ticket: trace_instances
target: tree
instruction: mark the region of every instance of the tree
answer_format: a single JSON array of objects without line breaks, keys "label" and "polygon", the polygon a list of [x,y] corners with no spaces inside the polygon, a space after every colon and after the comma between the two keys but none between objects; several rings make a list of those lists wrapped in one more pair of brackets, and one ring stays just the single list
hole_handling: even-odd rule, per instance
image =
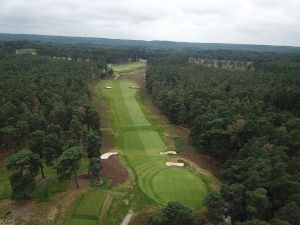
[{"label": "tree", "polygon": [[48,134],[45,139],[44,146],[44,150],[43,155],[45,159],[47,165],[52,165],[52,162],[58,158],[62,152],[62,143],[61,141],[56,134]]},{"label": "tree", "polygon": [[147,222],[146,224],[149,225],[171,225],[169,224],[176,225],[190,225],[194,224],[194,221],[192,215],[192,211],[188,208],[184,207],[182,204],[175,202],[169,202],[167,206],[159,212],[151,217],[150,218]]},{"label": "tree", "polygon": [[279,209],[280,210],[276,213],[276,217],[282,220],[288,221],[291,225],[295,225],[300,224],[300,207],[298,203],[294,201],[289,201],[289,202]]},{"label": "tree", "polygon": [[94,131],[90,131],[87,135],[87,149],[88,157],[90,160],[90,164],[88,173],[90,173],[91,166],[92,160],[92,158],[99,158],[100,156],[100,146],[101,148],[99,137]]},{"label": "tree", "polygon": [[6,159],[6,168],[9,170],[14,171],[10,177],[10,181],[12,189],[12,194],[11,196],[12,200],[19,202],[20,201],[25,200],[30,198],[30,194],[34,191],[35,185],[35,177],[37,176],[41,161],[38,154],[34,154],[34,153],[28,150],[22,150]]},{"label": "tree", "polygon": [[241,132],[242,132],[244,128],[247,123],[244,119],[239,119],[237,120],[231,124],[227,126],[227,131],[229,135],[232,142],[239,148],[242,146]]},{"label": "tree", "polygon": [[220,193],[216,192],[211,192],[204,200],[203,202],[204,204],[208,209],[208,215],[209,221],[215,224],[216,224],[223,221],[224,212],[225,208],[225,202],[222,197]]},{"label": "tree", "polygon": [[99,181],[99,175],[100,171],[102,168],[101,162],[98,156],[98,158],[93,157],[92,159],[91,157],[91,162],[90,171],[92,174],[97,180],[98,183]]},{"label": "tree", "polygon": [[82,133],[82,126],[77,116],[73,116],[73,117],[70,123],[70,130],[77,139],[78,140],[80,140]]},{"label": "tree", "polygon": [[79,186],[77,179],[77,170],[79,169],[82,155],[78,146],[74,147],[72,147],[64,151],[61,155],[57,160],[55,166],[57,174],[59,180],[62,180],[71,179],[73,175],[78,190]]},{"label": "tree", "polygon": [[246,211],[248,215],[248,216],[262,219],[266,218],[266,213],[268,209],[269,209],[271,205],[268,199],[267,192],[264,188],[256,188],[255,190],[251,191],[246,191],[245,195],[246,199],[246,205],[247,203]]},{"label": "tree", "polygon": [[[44,144],[45,134],[44,132],[40,130],[36,130],[36,131],[31,133],[30,135],[29,144],[29,148],[33,153],[38,154],[41,159],[45,158],[44,157]],[[43,163],[41,163],[40,168],[41,174],[43,179],[44,177],[45,179],[43,168]]]}]

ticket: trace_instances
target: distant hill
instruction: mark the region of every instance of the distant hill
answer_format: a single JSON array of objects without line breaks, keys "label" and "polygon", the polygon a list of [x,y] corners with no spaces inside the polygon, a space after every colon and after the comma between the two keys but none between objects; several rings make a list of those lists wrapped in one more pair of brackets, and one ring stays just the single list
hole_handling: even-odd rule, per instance
[{"label": "distant hill", "polygon": [[139,48],[162,49],[180,49],[203,50],[240,50],[244,51],[267,52],[290,53],[300,53],[300,47],[286,46],[260,45],[236,44],[214,43],[193,43],[185,42],[163,41],[152,41],[134,40],[112,39],[105,38],[83,37],[58,36],[44,35],[20,34],[14,34],[0,33],[0,41],[20,41],[24,40],[33,41],[39,41],[64,44],[97,45],[95,46],[118,48],[116,47],[127,48]]}]

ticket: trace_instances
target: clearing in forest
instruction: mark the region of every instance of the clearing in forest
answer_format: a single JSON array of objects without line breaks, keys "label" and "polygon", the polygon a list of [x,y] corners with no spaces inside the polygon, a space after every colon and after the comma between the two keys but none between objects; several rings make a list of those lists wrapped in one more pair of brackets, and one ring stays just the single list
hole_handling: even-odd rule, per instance
[{"label": "clearing in forest", "polygon": [[[141,102],[138,97],[138,89],[131,87],[137,87],[134,82],[121,77],[120,79],[114,80],[105,80],[101,82],[97,88],[101,88],[105,96],[109,101],[112,111],[118,135],[118,144],[119,154],[123,155],[134,172],[139,186],[144,193],[152,199],[160,204],[165,205],[171,201],[177,201],[192,209],[196,209],[200,207],[202,203],[202,199],[206,196],[209,190],[206,179],[191,169],[185,168],[167,167],[165,164],[166,161],[172,161],[171,156],[159,154],[170,149],[161,137],[159,130],[152,120],[144,110]],[[113,68],[120,74],[130,72],[130,69],[137,69],[141,67],[141,63],[135,63],[133,64],[120,65]],[[109,89],[104,88],[109,86],[113,88]]]}]

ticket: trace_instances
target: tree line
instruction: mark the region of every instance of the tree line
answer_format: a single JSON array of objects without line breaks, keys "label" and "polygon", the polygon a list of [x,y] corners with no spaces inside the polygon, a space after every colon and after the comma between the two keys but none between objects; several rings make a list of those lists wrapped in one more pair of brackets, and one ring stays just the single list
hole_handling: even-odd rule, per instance
[{"label": "tree line", "polygon": [[[125,57],[123,52],[119,51],[101,50],[94,51],[82,48],[77,50],[67,46],[60,46],[42,43],[20,42],[5,42],[0,44],[0,105],[0,152],[11,155],[6,161],[6,168],[11,171],[10,180],[12,191],[11,198],[16,201],[21,201],[31,198],[35,188],[35,179],[38,174],[45,178],[44,167],[50,166],[56,169],[58,180],[74,178],[78,189],[77,174],[83,155],[89,159],[89,166],[88,173],[93,175],[97,180],[101,168],[100,159],[100,121],[98,112],[91,102],[91,93],[89,89],[89,83],[92,77],[102,78],[113,73],[107,66],[108,61],[117,62]],[[26,54],[16,55],[16,50],[25,47],[37,49],[37,55]],[[54,60],[51,54],[65,58],[74,57],[75,53],[80,60]],[[127,54],[127,60],[131,57]],[[106,57],[111,55],[115,57]]]}]

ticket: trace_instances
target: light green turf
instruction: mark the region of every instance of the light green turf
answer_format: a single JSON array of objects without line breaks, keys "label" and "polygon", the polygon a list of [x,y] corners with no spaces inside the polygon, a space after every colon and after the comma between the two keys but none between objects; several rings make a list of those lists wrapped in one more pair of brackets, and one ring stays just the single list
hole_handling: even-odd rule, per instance
[{"label": "light green turf", "polygon": [[17,51],[16,49],[16,54],[20,55],[23,54],[29,54],[36,55],[36,50],[34,49],[18,49]]},{"label": "light green turf", "polygon": [[131,73],[131,71],[139,68],[143,68],[145,66],[146,62],[144,62],[138,61],[140,62],[136,62],[127,64],[123,64],[115,65],[113,66],[113,70],[117,72],[126,72],[130,71]]},{"label": "light green turf", "polygon": [[[160,152],[169,150],[155,128],[155,125],[150,123],[136,98],[137,89],[129,88],[136,86],[134,82],[122,78],[115,80],[105,80],[96,88],[101,88],[108,99],[111,105],[118,132],[118,142],[120,150],[120,154],[124,155],[133,169],[137,177],[138,183],[142,191],[155,201],[165,206],[170,201],[177,201],[192,209],[196,209],[201,206],[203,197],[208,193],[207,183],[202,178],[186,168],[177,168],[165,166],[165,162],[172,159],[168,156],[161,156]],[[117,68],[120,74],[125,71],[128,72],[132,68],[138,68],[137,64],[127,64]],[[105,87],[112,87],[112,89],[105,89]],[[116,68],[112,68],[116,71]]]},{"label": "light green turf", "polygon": [[[107,80],[102,83],[102,87],[106,96],[108,97],[113,107],[118,126],[119,127],[133,127],[133,128],[141,126],[149,126],[150,124],[146,118],[138,103],[135,98],[135,95],[138,89],[133,89],[129,87],[135,87],[136,85],[130,81],[126,80]],[[105,87],[112,87],[112,89],[105,89]]]},{"label": "light green turf", "polygon": [[98,221],[97,220],[87,219],[76,218],[72,218],[69,222],[68,225],[97,225]]}]

